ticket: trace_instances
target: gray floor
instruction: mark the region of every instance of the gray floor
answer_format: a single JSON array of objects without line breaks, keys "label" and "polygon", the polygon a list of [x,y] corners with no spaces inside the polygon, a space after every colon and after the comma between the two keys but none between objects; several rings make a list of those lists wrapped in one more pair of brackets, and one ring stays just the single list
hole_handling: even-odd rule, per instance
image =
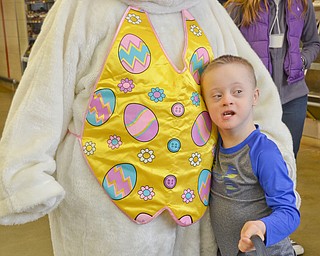
[{"label": "gray floor", "polygon": [[[298,229],[291,237],[293,239],[304,246],[305,250],[304,256],[319,256],[320,240],[318,236],[320,229],[320,217],[319,219],[320,205],[319,201],[320,195],[320,176],[319,172],[320,166],[320,140],[304,136],[302,142],[297,161],[298,177],[298,190],[302,198],[301,215],[301,224]],[[34,222],[17,226],[0,226],[0,256],[53,256],[48,221],[47,216]],[[5,120],[13,95],[10,85],[6,84],[4,88],[0,79],[0,137],[1,135]]]}]

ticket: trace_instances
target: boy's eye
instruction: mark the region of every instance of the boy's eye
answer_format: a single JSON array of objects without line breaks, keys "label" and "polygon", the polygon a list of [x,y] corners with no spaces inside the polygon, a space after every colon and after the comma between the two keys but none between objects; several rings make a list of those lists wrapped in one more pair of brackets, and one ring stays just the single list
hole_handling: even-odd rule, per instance
[{"label": "boy's eye", "polygon": [[237,91],[236,89],[234,93],[237,94],[241,94],[242,92],[242,90],[238,89]]},{"label": "boy's eye", "polygon": [[223,96],[220,94],[215,94],[214,93],[213,98],[217,100],[221,98]]}]

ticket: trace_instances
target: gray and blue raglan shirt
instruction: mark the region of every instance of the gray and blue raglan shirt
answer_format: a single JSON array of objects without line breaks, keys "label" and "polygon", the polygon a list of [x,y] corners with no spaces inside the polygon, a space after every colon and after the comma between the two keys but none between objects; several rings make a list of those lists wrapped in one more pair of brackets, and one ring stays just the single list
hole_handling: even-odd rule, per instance
[{"label": "gray and blue raglan shirt", "polygon": [[237,255],[240,236],[240,232],[245,222],[249,220],[262,220],[266,226],[265,242],[270,255],[294,255],[292,247],[287,237],[297,228],[300,222],[300,214],[296,206],[296,201],[293,182],[288,175],[286,164],[276,144],[260,131],[257,125],[257,129],[250,134],[242,143],[231,148],[223,148],[220,141],[216,150],[212,176],[210,207],[213,228],[219,249],[222,256],[232,256]]}]

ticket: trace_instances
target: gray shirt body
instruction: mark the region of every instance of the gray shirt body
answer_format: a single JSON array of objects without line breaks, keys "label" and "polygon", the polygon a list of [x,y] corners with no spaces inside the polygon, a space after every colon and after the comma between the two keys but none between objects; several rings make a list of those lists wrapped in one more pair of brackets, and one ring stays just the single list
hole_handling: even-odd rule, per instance
[{"label": "gray shirt body", "polygon": [[[253,171],[252,163],[250,157],[250,148],[247,143],[243,148],[231,153],[221,153],[218,147],[215,154],[216,156],[212,176],[210,204],[210,211],[212,224],[214,232],[219,249],[218,255],[225,256],[248,255],[257,255],[255,251],[247,253],[239,253],[238,244],[240,237],[240,232],[246,221],[253,220],[258,220],[270,215],[272,211],[266,202],[265,193]],[[288,237],[267,248],[268,255],[273,256],[295,256],[291,243]]]}]

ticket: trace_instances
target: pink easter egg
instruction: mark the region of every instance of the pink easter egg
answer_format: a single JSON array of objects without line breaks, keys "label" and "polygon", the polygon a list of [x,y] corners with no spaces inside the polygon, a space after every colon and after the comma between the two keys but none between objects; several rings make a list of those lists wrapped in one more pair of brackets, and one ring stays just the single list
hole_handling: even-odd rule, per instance
[{"label": "pink easter egg", "polygon": [[138,224],[145,224],[149,222],[153,219],[153,216],[146,213],[140,213],[140,215],[139,213],[135,219]]},{"label": "pink easter egg", "polygon": [[181,226],[188,226],[192,224],[193,222],[192,218],[190,217],[192,216],[186,215],[184,216],[182,216],[179,220]]},{"label": "pink easter egg", "polygon": [[209,202],[210,187],[211,181],[211,171],[206,169],[205,169],[203,170],[202,170],[198,178],[198,190],[199,196],[202,202],[205,206],[208,206]]},{"label": "pink easter egg", "polygon": [[87,113],[86,119],[91,125],[96,126],[100,126],[107,122],[111,116],[114,112],[116,103],[116,98],[112,90],[108,89],[100,89],[95,92],[94,93],[92,98],[90,102],[89,109]]},{"label": "pink easter egg", "polygon": [[194,142],[197,146],[204,146],[208,141],[209,140],[212,128],[212,122],[210,118],[209,114],[207,111],[203,111],[205,112],[200,113],[196,119],[192,127],[191,136]]},{"label": "pink easter egg", "polygon": [[189,69],[194,78],[194,80],[198,83],[196,84],[200,84],[200,77],[206,64],[208,64],[210,60],[209,54],[207,50],[205,48],[201,47],[194,52],[191,58],[190,63]]},{"label": "pink easter egg", "polygon": [[137,173],[135,168],[132,164],[123,163],[121,164],[116,165],[109,170],[105,176],[102,183],[102,186],[109,196],[114,200],[120,200],[124,198],[130,194],[134,188],[136,183],[137,177]]},{"label": "pink easter egg", "polygon": [[118,53],[119,59],[122,65],[127,71],[132,73],[137,74],[144,72],[149,66],[151,61],[151,56],[150,51],[148,47],[142,39],[136,36],[131,34],[126,34],[122,39],[119,46]]},{"label": "pink easter egg", "polygon": [[150,109],[145,106],[140,104],[133,103],[126,106],[124,113],[124,123],[127,130],[130,135],[139,141],[146,142],[151,140],[155,138],[158,133],[159,129],[159,124],[155,115]]}]

